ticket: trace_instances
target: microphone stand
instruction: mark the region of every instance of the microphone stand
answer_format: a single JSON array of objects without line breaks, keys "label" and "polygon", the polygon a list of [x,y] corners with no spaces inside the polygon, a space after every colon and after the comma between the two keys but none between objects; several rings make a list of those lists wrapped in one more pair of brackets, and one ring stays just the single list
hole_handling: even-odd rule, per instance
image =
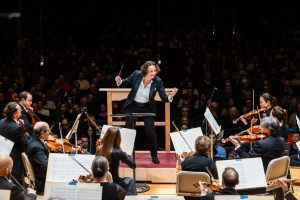
[{"label": "microphone stand", "polygon": [[[205,116],[202,124],[202,128],[205,122],[205,134],[207,137],[208,132],[207,134],[207,125],[208,127],[207,122],[207,118],[206,120]],[[214,87],[212,93],[210,97],[210,99],[209,103],[207,107],[209,108],[211,104],[215,89],[216,91],[217,89],[218,88]]]}]

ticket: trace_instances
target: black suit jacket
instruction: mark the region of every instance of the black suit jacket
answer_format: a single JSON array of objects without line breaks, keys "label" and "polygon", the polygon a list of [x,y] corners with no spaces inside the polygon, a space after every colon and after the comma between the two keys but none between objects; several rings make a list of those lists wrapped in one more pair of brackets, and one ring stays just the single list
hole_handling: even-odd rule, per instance
[{"label": "black suit jacket", "polygon": [[13,176],[19,181],[23,178],[24,174],[24,166],[22,161],[21,154],[22,152],[26,152],[27,143],[28,141],[23,133],[23,129],[17,124],[17,122],[12,119],[5,118],[0,121],[0,134],[4,137],[14,142],[14,145],[10,154],[12,158],[14,163],[12,171]]},{"label": "black suit jacket", "polygon": [[279,137],[275,137],[271,135],[268,138],[260,140],[254,143],[253,144],[252,150],[248,152],[245,150],[243,146],[239,148],[236,150],[238,154],[241,158],[260,157],[262,158],[264,169],[266,171],[268,165],[271,160],[277,158],[281,157],[283,155],[284,149],[285,140],[283,138]]},{"label": "black suit jacket", "polygon": [[34,200],[36,199],[36,195],[34,194],[25,194],[25,192],[21,190],[14,184],[10,182],[4,177],[0,176],[0,189],[3,190],[9,190],[11,191],[10,200]]},{"label": "black suit jacket", "polygon": [[37,136],[33,135],[31,139],[29,140],[27,152],[28,157],[32,165],[35,175],[36,181],[35,186],[36,184],[36,189],[38,193],[43,193],[45,184],[47,169],[49,153],[48,149],[47,149],[43,143]]},{"label": "black suit jacket", "polygon": [[218,179],[218,175],[216,166],[212,159],[210,158],[206,155],[198,153],[197,153],[192,156],[189,156],[185,158],[181,165],[182,169],[182,171],[189,171],[200,172],[204,172],[208,173],[206,168],[207,166],[210,170],[215,179]]},{"label": "black suit jacket", "polygon": [[32,135],[33,131],[32,118],[28,112],[27,112],[23,106],[24,105],[19,104],[22,110],[22,113],[20,119],[22,119],[24,122],[24,124],[28,130],[30,135]]},{"label": "black suit jacket", "polygon": [[[136,95],[140,84],[143,78],[141,71],[137,70],[135,70],[130,76],[125,79],[123,79],[121,85],[120,83],[120,87],[131,87],[131,90],[126,100],[124,105],[124,109],[126,109],[130,104],[134,102],[134,99]],[[163,102],[167,102],[169,101],[168,96],[165,92],[165,90],[162,79],[157,76],[155,76],[152,81],[153,81],[150,88],[149,101],[150,107],[153,113],[155,113],[156,109],[154,98],[158,91],[159,95]]]},{"label": "black suit jacket", "polygon": [[199,199],[202,200],[213,200],[215,199],[215,195],[239,195],[239,193],[234,189],[229,188],[225,188],[220,191],[221,192],[215,193],[211,193],[205,196],[200,197]]}]

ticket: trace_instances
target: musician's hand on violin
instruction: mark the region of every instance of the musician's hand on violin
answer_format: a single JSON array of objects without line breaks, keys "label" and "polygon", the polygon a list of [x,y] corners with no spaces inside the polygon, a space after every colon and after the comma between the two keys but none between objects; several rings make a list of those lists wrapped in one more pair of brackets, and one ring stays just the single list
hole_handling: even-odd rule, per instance
[{"label": "musician's hand on violin", "polygon": [[81,147],[79,146],[73,146],[71,150],[73,152],[80,151],[81,149]]},{"label": "musician's hand on violin", "polygon": [[229,136],[229,138],[228,138],[231,143],[236,146],[236,147],[240,145],[239,141],[234,138],[233,136]]},{"label": "musician's hand on violin", "polygon": [[287,192],[289,189],[287,183],[283,180],[285,179],[279,179],[278,181],[280,185],[284,192]]},{"label": "musician's hand on violin", "polygon": [[208,191],[208,188],[204,186],[205,185],[201,183],[203,182],[201,181],[198,182],[199,186],[199,189],[201,193],[201,196],[203,196],[207,195]]},{"label": "musician's hand on violin", "polygon": [[259,120],[255,118],[252,118],[251,120],[251,124],[253,124],[257,122]]},{"label": "musician's hand on violin", "polygon": [[116,84],[119,85],[121,83],[122,79],[120,76],[116,76],[115,79]]},{"label": "musician's hand on violin", "polygon": [[246,126],[248,123],[244,117],[241,117],[240,119]]},{"label": "musician's hand on violin", "polygon": [[31,188],[27,188],[27,194],[36,194],[36,190],[35,190]]}]

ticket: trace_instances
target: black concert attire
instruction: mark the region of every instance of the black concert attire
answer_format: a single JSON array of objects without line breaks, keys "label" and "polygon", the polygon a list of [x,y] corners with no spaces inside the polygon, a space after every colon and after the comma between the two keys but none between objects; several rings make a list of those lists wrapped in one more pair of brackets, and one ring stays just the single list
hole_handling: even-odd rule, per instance
[{"label": "black concert attire", "polygon": [[104,183],[100,183],[100,184],[103,188],[102,193],[102,200],[118,200],[119,198],[118,199],[117,185],[113,183],[105,182]]},{"label": "black concert attire", "polygon": [[19,103],[20,106],[22,110],[22,113],[20,119],[22,119],[24,122],[24,124],[28,130],[30,135],[32,135],[33,131],[32,117],[31,116],[27,111],[27,110],[23,105]]},{"label": "black concert attire", "polygon": [[123,164],[124,163],[130,167],[132,169],[136,167],[134,160],[124,152],[122,150],[115,148],[114,147],[111,154],[110,163],[110,168],[109,170],[112,175],[113,181],[115,183],[116,183],[121,186],[126,190],[132,195],[136,195],[137,193],[135,184],[133,179],[128,177],[123,178],[119,177],[119,168],[120,160]]},{"label": "black concert attire", "polygon": [[14,119],[10,119],[6,118],[0,121],[0,134],[4,137],[14,142],[14,145],[10,154],[11,158],[13,159],[13,163],[12,174],[19,182],[23,183],[23,180],[25,172],[24,166],[22,160],[21,154],[22,152],[26,152],[27,144],[28,141],[25,134],[24,135],[23,130],[19,125]]},{"label": "black concert attire", "polygon": [[262,160],[265,172],[266,170],[268,165],[271,160],[277,158],[281,157],[283,155],[285,142],[283,138],[276,136],[270,135],[270,136],[266,138],[253,143],[253,145],[252,149],[248,153],[244,148],[242,144],[240,148],[236,149],[237,154],[241,157],[240,158],[260,157],[263,159]]},{"label": "black concert attire", "polygon": [[[142,102],[136,102],[135,99],[137,93],[142,82],[143,78],[141,71],[135,70],[130,76],[125,79],[123,79],[119,86],[122,87],[131,87],[131,90],[125,102],[124,107],[125,113],[156,113],[156,107],[154,97],[158,91],[159,95],[163,102],[169,102],[169,98],[165,91],[162,79],[157,76],[153,77],[151,84],[149,84],[150,90],[148,98],[149,98],[149,102],[144,103]],[[157,158],[157,137],[155,131],[154,121],[154,117],[143,117],[144,124],[146,132],[152,158]],[[128,128],[133,128],[133,121],[127,117],[125,126]],[[147,94],[143,94],[146,96]]]},{"label": "black concert attire", "polygon": [[182,169],[182,171],[189,171],[200,172],[204,172],[208,173],[206,167],[208,167],[215,179],[218,179],[218,175],[216,166],[213,160],[206,155],[204,154],[198,153],[196,153],[192,156],[187,156],[184,160],[181,165]]},{"label": "black concert attire", "polygon": [[10,190],[11,192],[10,196],[10,200],[36,200],[36,195],[31,193],[27,194],[23,191],[16,185],[15,184],[8,181],[9,180],[2,176],[0,176],[0,189],[3,190]]},{"label": "black concert attire", "polygon": [[202,196],[198,199],[203,200],[213,200],[215,199],[215,195],[239,195],[239,194],[235,189],[229,188],[225,188],[220,191],[221,192],[215,193],[210,193],[205,196]]},{"label": "black concert attire", "polygon": [[47,149],[42,140],[41,140],[37,137],[39,136],[33,135],[31,139],[29,140],[27,152],[28,157],[32,165],[34,172],[36,181],[35,182],[37,193],[37,194],[42,195],[44,191],[47,169],[49,153],[48,149]]}]

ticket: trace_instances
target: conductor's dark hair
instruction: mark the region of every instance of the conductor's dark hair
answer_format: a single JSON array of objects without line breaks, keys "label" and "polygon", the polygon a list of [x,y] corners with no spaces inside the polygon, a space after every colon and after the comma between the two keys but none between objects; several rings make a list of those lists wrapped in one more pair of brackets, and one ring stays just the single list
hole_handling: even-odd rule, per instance
[{"label": "conductor's dark hair", "polygon": [[11,102],[7,104],[4,109],[4,113],[5,113],[7,118],[12,119],[14,114],[17,110],[17,105],[19,104],[15,102]]},{"label": "conductor's dark hair", "polygon": [[224,185],[230,188],[234,188],[239,182],[239,175],[235,169],[231,167],[226,167],[223,172],[222,177],[222,178]]},{"label": "conductor's dark hair", "polygon": [[28,93],[30,96],[30,93],[26,91],[24,91],[20,93],[19,96],[19,101],[22,101],[20,100],[25,99],[26,101]]},{"label": "conductor's dark hair", "polygon": [[156,68],[157,74],[161,71],[159,65],[157,64],[153,61],[147,61],[141,66],[140,71],[141,69],[142,76],[146,76],[148,69],[149,66],[154,65]]},{"label": "conductor's dark hair", "polygon": [[91,166],[93,175],[95,178],[102,178],[109,169],[109,165],[108,161],[105,157],[101,156],[96,156],[93,161],[92,164],[92,168]]}]

